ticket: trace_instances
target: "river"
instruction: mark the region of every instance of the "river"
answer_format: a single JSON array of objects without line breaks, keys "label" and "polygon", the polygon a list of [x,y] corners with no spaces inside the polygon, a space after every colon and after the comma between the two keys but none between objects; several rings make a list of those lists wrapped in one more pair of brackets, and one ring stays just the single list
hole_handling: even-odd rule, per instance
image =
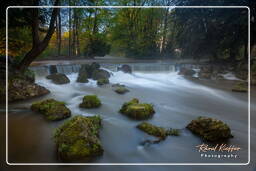
[{"label": "river", "polygon": [[[187,79],[177,74],[177,68],[175,65],[166,63],[131,63],[133,74],[127,74],[116,70],[118,64],[108,63],[103,63],[101,66],[112,73],[110,80],[111,83],[121,83],[126,85],[130,92],[124,95],[117,94],[113,91],[111,86],[98,87],[93,79],[88,83],[77,83],[76,80],[80,66],[79,64],[65,65],[57,65],[58,72],[65,73],[71,81],[69,84],[61,85],[56,85],[44,77],[49,74],[49,66],[35,66],[30,68],[36,72],[36,82],[50,90],[50,94],[43,97],[36,98],[26,101],[9,104],[8,121],[8,163],[60,163],[57,159],[55,146],[52,135],[54,129],[63,123],[63,121],[53,122],[49,122],[44,119],[42,115],[30,111],[30,106],[32,102],[43,99],[52,98],[66,102],[68,108],[70,108],[73,116],[79,114],[86,116],[91,116],[97,114],[101,116],[103,120],[103,127],[100,133],[100,137],[104,151],[103,156],[96,158],[92,163],[143,163],[147,164],[152,163],[227,163],[236,164],[248,162],[248,94],[244,93],[238,93],[230,91],[233,81],[200,81]],[[237,155],[237,158],[216,158],[202,157],[196,146],[204,142],[185,128],[190,121],[199,116],[207,116],[219,119],[227,123],[230,127],[234,136],[227,144],[237,146],[242,150],[232,153]],[[137,129],[136,126],[141,121],[134,121],[118,113],[118,111],[123,103],[135,97],[142,102],[153,103],[156,113],[153,118],[147,121],[158,126],[169,128],[176,128],[181,130],[181,135],[177,137],[171,136],[161,143],[142,146],[140,143],[146,140],[153,140],[154,138]],[[83,96],[88,94],[97,94],[101,100],[103,104],[99,109],[82,109],[77,106],[82,100]],[[256,110],[255,105],[256,99],[254,95],[251,96],[251,114],[255,116]],[[94,170],[101,166],[78,166],[76,170]],[[213,166],[212,170],[228,167],[234,170],[241,170],[241,166]],[[255,142],[256,138],[255,134],[256,130],[255,125],[251,127],[251,143]],[[251,158],[255,158],[256,147],[251,146]],[[58,169],[65,170],[69,166],[54,166],[53,171]],[[4,108],[1,111],[1,122],[3,122],[5,117]],[[187,170],[185,166],[180,167],[175,166],[176,170]],[[142,166],[133,166],[133,170],[142,170]],[[167,167],[159,166],[158,170],[168,170]],[[189,170],[198,170],[198,166],[192,166]],[[252,116],[251,123],[255,123],[256,118]],[[4,139],[4,132],[1,130],[1,139]],[[247,166],[248,170],[253,170],[253,166]],[[153,170],[154,167],[147,167],[147,170]],[[206,165],[204,169],[211,170]],[[229,154],[227,151],[220,154]],[[3,129],[5,124],[0,124]],[[2,154],[1,159],[5,158]]]}]

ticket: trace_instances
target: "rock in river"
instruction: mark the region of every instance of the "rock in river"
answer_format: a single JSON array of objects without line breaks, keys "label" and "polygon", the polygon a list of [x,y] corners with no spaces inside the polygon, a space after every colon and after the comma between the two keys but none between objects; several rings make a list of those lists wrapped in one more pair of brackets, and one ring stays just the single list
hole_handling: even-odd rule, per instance
[{"label": "rock in river", "polygon": [[109,72],[103,69],[97,69],[93,71],[92,74],[92,78],[93,80],[106,79],[110,78],[110,76],[111,76]]},{"label": "rock in river", "polygon": [[70,82],[69,78],[64,74],[60,73],[54,73],[56,74],[51,74],[45,77],[48,79],[52,80],[53,83],[58,84],[66,84]]},{"label": "rock in river", "polygon": [[168,136],[168,131],[164,128],[153,125],[147,122],[144,122],[140,123],[138,126],[137,124],[137,128],[145,132],[150,135],[157,137],[159,137],[163,139],[167,136]]},{"label": "rock in river", "polygon": [[83,101],[82,102],[79,106],[79,107],[84,108],[97,108],[101,106],[101,102],[99,98],[95,95],[87,95],[83,97]]},{"label": "rock in river", "polygon": [[103,153],[103,148],[99,139],[99,131],[101,127],[101,118],[98,116],[87,117],[79,115],[77,115],[69,120],[65,122],[65,123],[55,130],[54,135],[55,142],[57,146],[57,151],[58,155],[62,160],[71,161],[85,159],[90,159],[97,156],[101,156]]},{"label": "rock in river", "polygon": [[[41,96],[50,93],[50,91],[43,87],[37,84],[23,79],[17,78],[10,78],[8,82],[8,101],[11,102],[15,102],[13,101],[32,99],[30,98]],[[2,87],[1,85],[1,89],[0,93],[1,97],[5,97],[5,83]],[[4,98],[3,100],[5,100]]]},{"label": "rock in river", "polygon": [[141,103],[140,104],[138,99],[135,98],[130,101],[123,104],[120,110],[120,114],[121,113],[133,119],[138,120],[142,120],[151,118],[155,112],[152,104]]},{"label": "rock in river", "polygon": [[192,69],[187,68],[183,67],[182,67],[179,72],[178,74],[180,75],[189,76],[193,76],[196,72]]},{"label": "rock in river", "polygon": [[195,134],[207,141],[214,142],[224,141],[228,139],[234,137],[231,135],[231,131],[228,125],[225,123],[219,120],[211,118],[205,117],[199,117],[196,119],[191,121],[187,126],[187,128]]},{"label": "rock in river", "polygon": [[126,64],[123,65],[117,68],[117,71],[123,71],[125,73],[132,73],[132,69],[131,66],[130,66]]},{"label": "rock in river", "polygon": [[33,111],[38,112],[42,114],[46,117],[47,120],[56,121],[54,120],[59,120],[67,118],[71,116],[71,111],[66,107],[64,102],[57,101],[53,99],[46,99],[48,100],[39,101],[41,102],[36,102],[32,104],[31,109]]}]

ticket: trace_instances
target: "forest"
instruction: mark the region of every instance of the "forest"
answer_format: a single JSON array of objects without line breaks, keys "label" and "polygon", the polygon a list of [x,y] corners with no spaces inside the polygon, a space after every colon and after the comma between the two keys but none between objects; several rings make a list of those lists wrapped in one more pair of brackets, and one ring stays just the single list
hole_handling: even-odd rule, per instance
[{"label": "forest", "polygon": [[[18,63],[22,61],[21,65],[28,65],[23,62],[30,57],[29,64],[35,59],[70,57],[70,59],[76,59],[77,57],[88,58],[109,55],[123,57],[143,59],[158,58],[168,59],[177,58],[210,59],[216,61],[222,61],[235,62],[248,59],[248,8],[195,8],[191,9],[187,8],[107,8],[59,8],[31,9],[25,8],[21,9],[13,8],[9,8],[8,13],[10,19],[8,23],[8,43],[9,45],[8,54],[13,57]],[[175,1],[162,0],[147,1],[137,0],[131,2],[127,1],[70,1],[58,0],[53,4],[49,1],[33,1],[24,3],[18,2],[14,5],[67,5],[73,6],[90,5],[123,5],[146,6],[154,5],[183,6],[204,5],[203,1]],[[255,2],[245,0],[227,4],[227,1],[218,0],[207,4],[216,6],[229,5],[237,6],[240,5],[251,7],[251,42],[250,46],[252,51],[255,41]],[[5,30],[2,26],[1,33],[1,55],[5,55]],[[30,51],[41,39],[42,44],[35,54]],[[30,17],[37,18],[37,23]],[[4,21],[2,20],[0,25],[4,26]]]}]

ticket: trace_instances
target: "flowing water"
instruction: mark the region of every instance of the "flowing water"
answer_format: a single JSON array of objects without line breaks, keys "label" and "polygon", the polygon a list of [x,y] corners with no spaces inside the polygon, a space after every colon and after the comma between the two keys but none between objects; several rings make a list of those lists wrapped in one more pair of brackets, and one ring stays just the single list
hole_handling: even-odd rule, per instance
[{"label": "flowing water", "polygon": [[[73,115],[81,114],[85,116],[100,115],[103,120],[103,127],[100,133],[100,137],[104,150],[104,154],[93,161],[95,163],[244,163],[248,162],[248,94],[240,93],[235,93],[228,90],[231,84],[227,85],[225,90],[216,86],[207,86],[199,82],[187,79],[177,74],[177,66],[165,63],[152,64],[142,63],[131,64],[133,71],[132,75],[117,71],[117,64],[101,64],[101,66],[111,72],[110,82],[125,84],[130,92],[124,95],[120,95],[115,93],[110,85],[102,87],[98,87],[95,81],[91,80],[87,83],[77,83],[76,80],[80,65],[61,65],[57,66],[58,72],[65,73],[71,81],[69,84],[61,85],[56,85],[44,77],[49,74],[49,66],[40,66],[31,68],[36,72],[36,82],[50,90],[51,94],[26,101],[9,104],[8,123],[9,127],[8,138],[8,161],[11,163],[54,163],[61,162],[57,159],[55,146],[52,135],[54,129],[63,123],[63,121],[53,122],[49,122],[44,119],[42,115],[30,111],[30,106],[32,102],[43,99],[52,98],[66,102],[67,107],[71,109]],[[237,154],[238,158],[210,158],[202,157],[196,146],[204,142],[185,128],[190,121],[199,116],[207,116],[219,119],[227,123],[230,127],[234,136],[227,144],[236,146],[242,149],[237,152],[209,152],[206,154]],[[181,130],[180,136],[169,136],[166,140],[159,143],[143,146],[139,144],[146,140],[153,140],[154,138],[137,129],[136,126],[141,121],[134,121],[118,113],[118,111],[123,103],[130,100],[136,96],[141,102],[152,103],[156,112],[152,119],[148,120],[150,123],[167,128],[176,128]],[[101,100],[103,105],[97,109],[82,109],[78,107],[82,100],[83,96],[89,94],[97,94]],[[251,113],[255,113],[255,100],[252,104]],[[255,127],[251,131],[255,133]]]}]

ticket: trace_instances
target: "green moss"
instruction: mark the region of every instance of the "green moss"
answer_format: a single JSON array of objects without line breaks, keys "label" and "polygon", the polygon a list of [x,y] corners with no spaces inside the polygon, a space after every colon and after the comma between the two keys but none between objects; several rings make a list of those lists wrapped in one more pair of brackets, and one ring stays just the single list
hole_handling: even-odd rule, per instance
[{"label": "green moss", "polygon": [[235,84],[233,88],[232,87],[232,91],[237,92],[247,92],[248,90],[248,83],[246,82],[240,82],[236,84]]},{"label": "green moss", "polygon": [[83,101],[79,106],[82,108],[97,108],[101,106],[101,102],[99,98],[95,95],[86,95],[88,96],[84,96]]},{"label": "green moss", "polygon": [[137,124],[137,128],[145,132],[150,135],[152,135],[158,137],[165,138],[168,134],[167,130],[161,127],[155,126],[147,122],[144,122],[140,123],[138,126]]},{"label": "green moss", "polygon": [[130,92],[129,91],[127,88],[123,87],[119,86],[121,87],[117,87],[114,91],[119,94],[125,94],[126,92]]},{"label": "green moss", "polygon": [[107,78],[102,78],[97,80],[97,85],[101,86],[107,84],[109,84],[109,79]]},{"label": "green moss", "polygon": [[47,120],[51,120],[52,121],[56,120],[60,120],[71,116],[71,111],[66,107],[64,102],[57,101],[53,99],[49,99],[42,101],[33,103],[31,107],[31,110],[41,113],[45,116]]},{"label": "green moss", "polygon": [[177,129],[170,129],[167,134],[170,135],[175,136],[179,136],[180,134],[179,130]]},{"label": "green moss", "polygon": [[69,160],[84,159],[93,157],[98,156],[103,154],[103,149],[99,140],[99,131],[101,127],[101,118],[98,116],[89,117],[85,117],[80,115],[78,115],[67,121],[61,126],[55,130],[54,135],[54,139],[57,146],[57,151],[59,156],[64,160]]},{"label": "green moss", "polygon": [[88,80],[88,75],[86,71],[80,71],[78,75],[77,82],[84,83],[90,82]]},{"label": "green moss", "polygon": [[194,133],[201,137],[205,140],[214,142],[217,141],[223,141],[234,136],[231,135],[231,131],[228,125],[221,121],[216,119],[205,117],[199,117],[196,119],[191,121],[187,126],[188,129]]},{"label": "green moss", "polygon": [[145,104],[140,104],[138,99],[135,98],[130,101],[123,104],[120,110],[120,113],[124,114],[134,119],[139,120],[147,119],[151,117],[152,117],[155,112],[152,104],[148,104],[144,103]]}]

